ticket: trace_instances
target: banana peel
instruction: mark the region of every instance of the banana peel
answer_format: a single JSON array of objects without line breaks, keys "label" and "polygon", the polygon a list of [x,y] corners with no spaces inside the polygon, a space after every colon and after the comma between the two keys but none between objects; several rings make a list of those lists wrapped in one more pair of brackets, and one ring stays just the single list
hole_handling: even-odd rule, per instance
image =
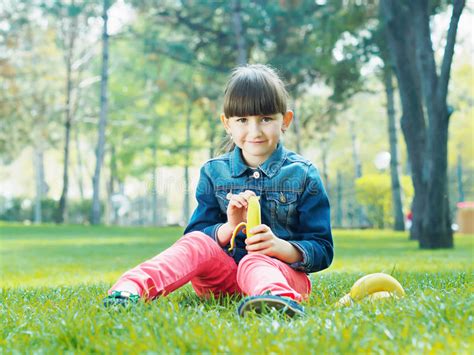
[{"label": "banana peel", "polygon": [[336,307],[349,306],[356,302],[366,298],[370,301],[393,297],[400,298],[405,295],[405,291],[399,282],[393,277],[384,273],[374,273],[365,276],[356,281],[352,287],[349,293],[342,297],[336,304]]}]

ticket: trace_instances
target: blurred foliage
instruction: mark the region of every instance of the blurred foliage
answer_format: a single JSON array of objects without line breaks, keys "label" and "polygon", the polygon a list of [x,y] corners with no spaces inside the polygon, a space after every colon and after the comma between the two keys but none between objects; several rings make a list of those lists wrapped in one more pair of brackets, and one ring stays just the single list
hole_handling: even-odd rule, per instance
[{"label": "blurred foliage", "polygon": [[0,51],[4,51],[0,59],[0,81],[2,89],[0,93],[0,116],[2,120],[0,127],[0,159],[6,162],[12,161],[25,146],[33,146],[43,150],[55,145],[59,137],[55,134],[61,108],[59,100],[61,92],[61,72],[54,72],[52,68],[60,68],[59,53],[54,41],[55,32],[45,24],[36,24],[26,4],[18,4],[2,14],[9,19],[9,31],[5,33],[0,33]]},{"label": "blurred foliage", "polygon": [[[14,221],[26,223],[31,223],[34,219],[34,212],[35,206],[33,201],[27,198],[18,197],[10,199],[0,198],[0,221]],[[67,219],[70,223],[77,224],[89,224],[92,201],[87,199],[82,201],[74,200],[70,201],[67,212]],[[54,218],[57,205],[57,201],[52,199],[41,199],[42,223],[54,223]],[[102,206],[102,211],[104,211],[104,206]]]},{"label": "blurred foliage", "polygon": [[[391,180],[389,174],[368,174],[356,180],[355,185],[356,193],[356,197],[359,203],[366,209],[369,222],[376,228],[382,229],[389,226],[393,225],[394,221],[392,193],[391,192]],[[402,191],[402,202],[405,211],[409,211],[414,192],[412,183],[410,177],[402,175],[400,180]]]},{"label": "blurred foliage", "polygon": [[[236,10],[232,1],[176,1],[129,0],[113,3],[110,12],[122,5],[123,22],[110,33],[109,108],[104,175],[124,185],[128,178],[147,179],[156,166],[185,166],[185,149],[191,150],[191,164],[196,167],[209,157],[215,156],[225,134],[219,122],[224,84],[231,69],[237,65],[236,33],[232,25]],[[308,0],[282,1],[241,0],[239,12],[248,62],[270,63],[283,75],[292,97],[290,107],[295,110],[300,128],[297,135],[292,128],[284,136],[285,144],[294,151],[300,145],[301,152],[321,167],[323,153],[327,156],[329,178],[334,188],[336,172],[340,171],[349,181],[353,175],[352,150],[348,122],[354,121],[364,174],[376,173],[372,161],[377,152],[389,151],[386,124],[385,96],[379,73],[383,67],[378,19],[378,2],[337,1],[317,2]],[[65,56],[67,46],[66,35],[72,19],[78,19],[77,50],[74,54],[72,99],[74,117],[71,135],[71,172],[82,172],[87,190],[97,135],[100,61],[100,1],[79,1],[71,2],[34,0],[18,1],[8,0],[1,3],[0,51],[0,162],[13,163],[25,148],[45,151],[47,157],[54,156],[59,165],[63,162],[56,157],[63,147],[63,128],[66,81]],[[469,80],[474,66],[469,62],[462,67],[454,68],[449,100],[455,110],[451,120],[449,159],[450,174],[456,169],[458,151],[463,161],[466,196],[473,196],[472,127],[473,90]],[[404,174],[409,174],[405,146],[399,133],[400,162]],[[437,1],[431,10],[437,14],[445,10],[447,1]],[[191,121],[191,140],[186,142],[185,129],[188,116]],[[46,179],[61,177],[61,171],[47,171]],[[397,118],[402,113],[397,105]]]}]

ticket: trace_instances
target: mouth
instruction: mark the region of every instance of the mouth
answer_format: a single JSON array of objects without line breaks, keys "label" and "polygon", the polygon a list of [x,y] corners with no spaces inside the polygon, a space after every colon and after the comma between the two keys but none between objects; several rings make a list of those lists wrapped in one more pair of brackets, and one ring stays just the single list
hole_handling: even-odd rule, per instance
[{"label": "mouth", "polygon": [[263,140],[261,141],[248,141],[248,143],[255,144],[261,144],[266,142]]}]

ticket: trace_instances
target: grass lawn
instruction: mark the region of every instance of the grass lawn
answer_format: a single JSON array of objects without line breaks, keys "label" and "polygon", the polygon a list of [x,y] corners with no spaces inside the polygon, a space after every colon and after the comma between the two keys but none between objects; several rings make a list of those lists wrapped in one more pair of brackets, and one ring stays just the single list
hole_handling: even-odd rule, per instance
[{"label": "grass lawn", "polygon": [[[64,226],[25,226],[0,224],[0,261],[1,271],[0,310],[1,314],[0,353],[116,352],[121,353],[319,353],[444,353],[469,354],[474,352],[473,321],[473,258],[474,236],[455,235],[455,250],[419,250],[416,242],[408,241],[406,234],[387,231],[334,231],[336,254],[333,264],[328,270],[312,275],[313,291],[309,301],[305,303],[307,318],[288,320],[275,314],[239,319],[235,310],[240,299],[236,297],[204,301],[196,297],[189,285],[168,296],[147,304],[140,304],[131,311],[108,312],[100,305],[107,289],[123,272],[164,249],[180,236],[180,228],[123,228]],[[372,272],[387,272],[397,278],[405,288],[407,296],[400,300],[365,301],[347,308],[335,308],[334,303],[345,294],[359,277]]]}]

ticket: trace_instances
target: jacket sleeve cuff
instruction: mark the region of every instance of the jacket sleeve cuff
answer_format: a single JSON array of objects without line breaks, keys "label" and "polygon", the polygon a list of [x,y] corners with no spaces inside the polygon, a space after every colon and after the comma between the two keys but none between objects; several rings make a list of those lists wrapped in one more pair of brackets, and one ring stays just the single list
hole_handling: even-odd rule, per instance
[{"label": "jacket sleeve cuff", "polygon": [[308,263],[308,257],[306,252],[303,247],[296,242],[292,241],[289,241],[290,244],[294,246],[297,250],[301,252],[303,258],[301,261],[289,264],[290,267],[298,271],[302,271],[308,273],[310,265]]},{"label": "jacket sleeve cuff", "polygon": [[219,244],[217,235],[218,229],[225,223],[217,223],[219,224],[212,225],[203,229],[203,233],[204,233],[213,239],[215,242]]}]

